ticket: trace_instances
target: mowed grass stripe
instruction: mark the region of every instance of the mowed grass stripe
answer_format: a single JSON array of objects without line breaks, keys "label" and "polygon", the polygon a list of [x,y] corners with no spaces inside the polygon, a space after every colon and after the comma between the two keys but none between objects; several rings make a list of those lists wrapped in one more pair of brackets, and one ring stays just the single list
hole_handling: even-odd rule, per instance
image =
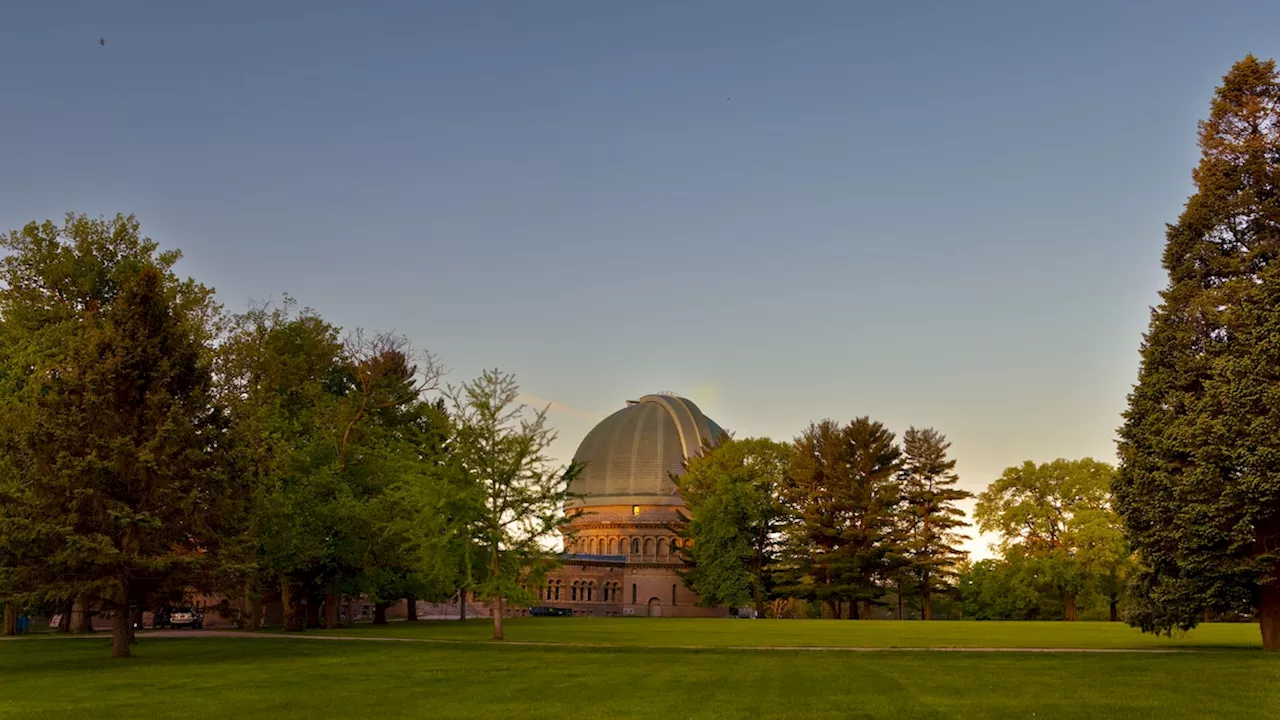
[{"label": "mowed grass stripe", "polygon": [[1170,654],[845,653],[599,648],[356,642],[303,642],[274,638],[251,641],[231,638],[141,640],[132,661],[111,661],[105,637],[82,642],[21,642],[0,644],[0,718],[70,718],[231,717],[241,720],[261,718],[500,718],[523,717],[590,718],[890,718],[911,717],[1196,718],[1205,717],[1268,718],[1280,716],[1280,659],[1259,652]]},{"label": "mowed grass stripe", "polygon": [[[706,648],[957,648],[1064,649],[1261,650],[1258,626],[1250,623],[1207,624],[1173,638],[1145,634],[1122,623],[1094,622],[1050,622],[743,620],[676,618],[523,618],[506,621],[504,634],[509,641],[610,647],[623,646]],[[478,619],[465,622],[443,621],[398,622],[383,626],[363,624],[332,631],[307,631],[315,634],[483,642],[490,636],[491,622]]]}]

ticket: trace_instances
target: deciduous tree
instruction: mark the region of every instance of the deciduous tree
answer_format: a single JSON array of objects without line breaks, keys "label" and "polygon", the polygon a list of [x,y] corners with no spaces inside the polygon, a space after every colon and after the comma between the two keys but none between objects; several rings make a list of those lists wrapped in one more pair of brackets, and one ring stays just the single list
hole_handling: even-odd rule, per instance
[{"label": "deciduous tree", "polygon": [[706,447],[703,453],[688,460],[685,473],[674,478],[692,517],[683,531],[694,543],[684,552],[689,565],[684,574],[684,581],[700,596],[702,604],[737,608],[753,601],[758,616],[763,616],[771,566],[774,561],[786,510],[777,495],[790,464],[791,446],[764,438],[726,439],[718,447]]},{"label": "deciduous tree", "polygon": [[974,515],[981,531],[1000,533],[1000,546],[1007,559],[1034,564],[1036,579],[1061,597],[1066,621],[1075,621],[1078,616],[1077,599],[1094,581],[1105,553],[1113,550],[1120,535],[1118,520],[1110,508],[1110,484],[1115,471],[1110,465],[1087,458],[1074,461],[1061,459],[1040,465],[1028,461],[1019,466],[1009,468],[979,496]]},{"label": "deciduous tree", "polygon": [[558,557],[545,543],[572,520],[563,508],[571,496],[568,487],[580,468],[572,462],[567,468],[553,468],[545,452],[556,435],[546,424],[546,408],[536,412],[518,402],[519,388],[514,376],[495,369],[485,371],[479,378],[450,390],[453,429],[449,460],[452,469],[461,479],[457,486],[472,488],[471,534],[487,564],[487,574],[477,585],[478,593],[492,604],[493,639],[503,639],[503,616],[508,600],[530,603],[534,599],[526,587],[539,584],[541,574],[554,565]]}]

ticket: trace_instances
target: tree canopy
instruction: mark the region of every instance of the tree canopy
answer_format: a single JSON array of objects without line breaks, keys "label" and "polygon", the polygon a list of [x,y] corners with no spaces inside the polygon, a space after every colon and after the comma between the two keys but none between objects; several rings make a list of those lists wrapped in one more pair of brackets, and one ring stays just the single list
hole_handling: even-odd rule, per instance
[{"label": "tree canopy", "polygon": [[1030,461],[1008,469],[979,496],[974,515],[981,531],[999,533],[1001,550],[1006,560],[1026,566],[1042,587],[1061,598],[1065,620],[1076,620],[1078,616],[1077,597],[1096,587],[1100,575],[1116,572],[1129,555],[1121,534],[1119,520],[1111,509],[1110,487],[1114,472],[1113,466],[1088,458],[1072,461],[1061,459],[1038,465]]},{"label": "tree canopy", "polygon": [[1176,223],[1167,228],[1163,264],[1169,278],[1143,341],[1141,370],[1120,430],[1120,469],[1114,485],[1117,508],[1144,566],[1136,579],[1137,604],[1131,622],[1150,632],[1194,627],[1205,611],[1258,612],[1265,648],[1280,651],[1280,402],[1280,311],[1280,268],[1274,260],[1280,255],[1280,82],[1274,62],[1249,56],[1233,65],[1214,94],[1208,118],[1199,125],[1200,162],[1192,174],[1196,189]]},{"label": "tree canopy", "polygon": [[791,458],[791,446],[764,438],[727,439],[718,446],[708,448],[687,462],[685,473],[675,478],[691,516],[685,535],[694,541],[685,552],[689,566],[684,573],[685,582],[700,596],[703,605],[738,608],[754,602],[757,614],[763,615],[786,510],[779,500],[778,490],[785,478]]}]

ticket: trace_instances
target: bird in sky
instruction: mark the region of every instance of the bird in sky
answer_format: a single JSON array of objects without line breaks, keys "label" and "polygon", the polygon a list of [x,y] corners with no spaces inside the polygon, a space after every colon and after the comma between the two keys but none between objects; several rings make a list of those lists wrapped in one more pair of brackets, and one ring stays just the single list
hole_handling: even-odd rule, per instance
[{"label": "bird in sky", "polygon": [[104,38],[100,38],[100,46],[105,46],[105,40]]}]

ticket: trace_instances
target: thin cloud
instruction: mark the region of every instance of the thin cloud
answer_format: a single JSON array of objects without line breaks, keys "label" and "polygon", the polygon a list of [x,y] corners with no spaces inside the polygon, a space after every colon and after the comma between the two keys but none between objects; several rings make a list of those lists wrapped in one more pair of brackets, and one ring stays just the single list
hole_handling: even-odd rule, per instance
[{"label": "thin cloud", "polygon": [[554,412],[594,421],[602,419],[599,414],[565,405],[565,404],[531,395],[525,394],[521,394],[520,401],[539,408],[547,408],[550,412]]}]

